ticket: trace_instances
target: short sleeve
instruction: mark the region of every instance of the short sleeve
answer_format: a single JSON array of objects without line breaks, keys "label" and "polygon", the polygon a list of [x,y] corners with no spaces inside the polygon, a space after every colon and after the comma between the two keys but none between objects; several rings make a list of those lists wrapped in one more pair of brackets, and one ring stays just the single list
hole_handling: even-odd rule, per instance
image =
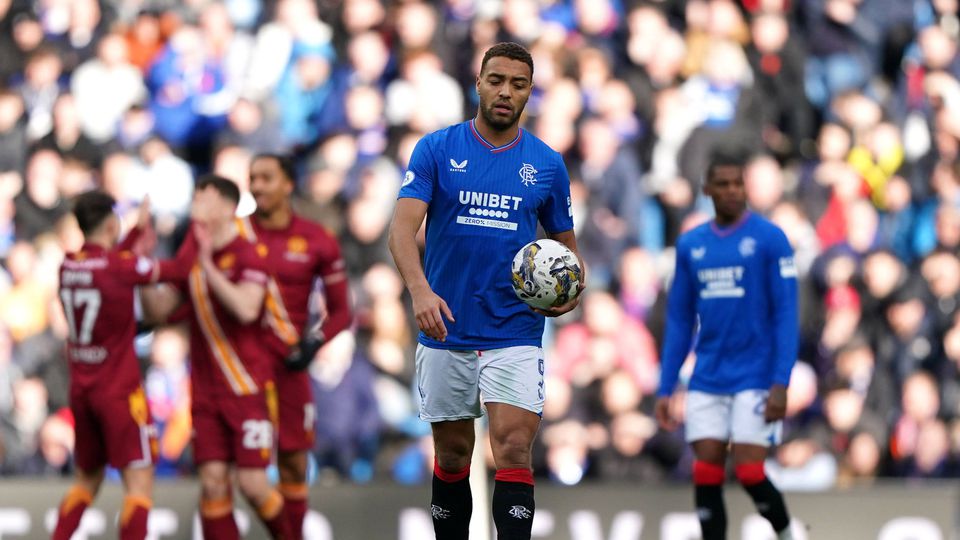
[{"label": "short sleeve", "polygon": [[403,176],[398,198],[416,198],[429,203],[432,199],[437,173],[436,161],[434,158],[431,141],[431,136],[427,136],[420,139],[412,152],[408,167]]},{"label": "short sleeve", "polygon": [[269,278],[269,272],[266,259],[267,248],[262,244],[251,244],[248,248],[243,250],[235,276],[238,283],[247,282],[265,286]]},{"label": "short sleeve", "polygon": [[326,233],[320,237],[322,243],[317,262],[315,274],[320,276],[325,282],[330,281],[336,281],[344,277],[345,267],[345,262],[342,256],[341,249],[335,237],[332,234]]},{"label": "short sleeve", "polygon": [[540,209],[538,217],[540,222],[548,233],[559,233],[573,229],[572,204],[570,194],[570,182],[567,169],[557,154],[555,161],[556,165],[555,172],[551,179],[550,191],[544,203]]},{"label": "short sleeve", "polygon": [[119,283],[130,286],[148,284],[153,281],[153,275],[158,262],[157,260],[149,257],[137,256],[129,251],[121,251],[111,257],[110,264],[113,276]]}]

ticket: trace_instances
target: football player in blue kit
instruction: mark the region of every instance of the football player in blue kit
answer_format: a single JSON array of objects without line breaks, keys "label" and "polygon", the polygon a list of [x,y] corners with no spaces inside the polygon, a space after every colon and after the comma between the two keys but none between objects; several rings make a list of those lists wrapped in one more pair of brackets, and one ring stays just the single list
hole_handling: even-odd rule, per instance
[{"label": "football player in blue kit", "polygon": [[[410,294],[420,333],[416,356],[420,417],[431,424],[436,452],[431,507],[437,540],[466,540],[473,506],[468,476],[475,439],[474,422],[486,407],[496,472],[492,506],[494,520],[500,540],[529,540],[534,511],[534,484],[531,465],[531,447],[539,426],[544,400],[544,358],[541,346],[545,318],[569,312],[578,302],[578,297],[549,311],[531,309],[513,294],[510,264],[516,251],[536,238],[538,221],[548,236],[577,252],[571,210],[569,177],[559,154],[518,125],[532,88],[533,62],[528,50],[514,43],[500,43],[485,51],[476,85],[480,101],[477,117],[424,136],[416,145],[403,181],[390,230],[389,247]],[[415,237],[426,217],[423,263]]]},{"label": "football player in blue kit", "polygon": [[722,493],[729,445],[732,451],[736,477],[753,500],[760,514],[769,521],[781,540],[790,538],[789,517],[781,494],[765,475],[763,463],[770,446],[778,442],[786,405],[786,390],[798,350],[797,272],[791,247],[784,233],[777,226],[747,209],[743,173],[745,159],[734,151],[723,150],[715,154],[707,170],[703,192],[713,200],[715,219],[682,235],[676,243],[676,270],[669,294],[656,415],[661,427],[672,430],[679,424],[671,413],[670,403],[682,365],[695,338],[696,361],[686,397],[685,435],[695,454],[693,473],[696,506],[704,540],[726,539],[726,516]]}]

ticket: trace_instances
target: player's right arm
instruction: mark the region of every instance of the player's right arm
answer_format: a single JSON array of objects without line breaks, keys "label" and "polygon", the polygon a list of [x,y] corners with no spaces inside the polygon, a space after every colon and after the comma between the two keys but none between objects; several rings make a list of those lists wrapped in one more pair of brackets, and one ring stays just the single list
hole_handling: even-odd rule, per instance
[{"label": "player's right arm", "polygon": [[441,317],[445,316],[451,321],[455,320],[446,302],[433,291],[426,278],[416,237],[424,220],[433,197],[434,187],[437,177],[437,163],[432,146],[433,137],[428,136],[419,140],[413,152],[400,190],[394,215],[390,225],[388,244],[396,265],[411,295],[415,317],[420,330],[432,339],[442,341],[446,339],[447,329]]},{"label": "player's right arm", "polygon": [[250,324],[256,321],[261,315],[266,295],[266,286],[268,282],[268,274],[264,263],[260,258],[244,260],[239,280],[235,283],[220,269],[213,259],[213,248],[210,233],[205,227],[195,225],[193,233],[197,248],[197,260],[204,273],[207,284],[211,292],[231,315],[242,324]]},{"label": "player's right arm", "polygon": [[775,337],[773,378],[765,411],[765,418],[768,422],[783,419],[786,411],[787,388],[798,353],[799,336],[797,271],[793,251],[785,234],[777,228],[772,235],[771,246],[771,259],[768,263],[767,292],[771,301],[771,316],[774,326]]},{"label": "player's right arm", "polygon": [[[143,311],[144,322],[149,325],[162,324],[169,321],[178,308],[182,305],[182,294],[176,287],[159,283],[149,287],[140,287],[140,294]],[[185,280],[196,260],[196,243],[193,237],[191,228],[173,260],[161,261],[157,266],[157,275],[153,282],[164,281],[169,281],[181,283]]]},{"label": "player's right arm", "polygon": [[680,369],[691,347],[696,319],[696,291],[692,281],[692,276],[686,251],[681,242],[677,243],[675,273],[668,296],[666,326],[663,349],[661,356],[661,374],[655,409],[657,420],[664,429],[673,430],[677,425],[670,412],[670,397],[673,393],[679,376]]},{"label": "player's right arm", "polygon": [[415,317],[419,327],[429,338],[444,342],[447,332],[442,316],[451,321],[455,320],[452,313],[444,300],[434,293],[427,280],[422,266],[420,252],[416,240],[416,235],[426,215],[428,204],[422,200],[414,198],[402,198],[398,200],[389,231],[389,247],[397,267],[411,295]]}]

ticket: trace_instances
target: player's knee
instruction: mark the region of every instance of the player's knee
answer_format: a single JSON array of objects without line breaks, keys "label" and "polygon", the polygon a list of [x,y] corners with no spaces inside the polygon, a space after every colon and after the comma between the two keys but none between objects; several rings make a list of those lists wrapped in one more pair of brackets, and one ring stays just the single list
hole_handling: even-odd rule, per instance
[{"label": "player's knee", "polygon": [[95,496],[98,492],[104,477],[104,468],[101,467],[96,469],[87,471],[81,470],[77,472],[76,484]]},{"label": "player's knee", "polygon": [[442,469],[450,471],[462,469],[470,464],[473,450],[472,445],[466,440],[449,440],[441,444],[437,443],[435,451],[437,462]]},{"label": "player's knee", "polygon": [[243,495],[255,505],[259,505],[268,497],[272,490],[265,470],[257,468],[240,468],[237,472],[237,479],[238,487]]},{"label": "player's knee", "polygon": [[437,452],[436,457],[436,463],[443,471],[458,471],[468,467],[471,463],[471,453],[453,452]]},{"label": "player's knee", "polygon": [[758,462],[743,463],[736,465],[735,470],[736,477],[741,484],[745,486],[750,486],[762,483],[766,479],[763,461],[756,461]]},{"label": "player's knee", "polygon": [[152,467],[144,469],[127,469],[123,474],[124,483],[127,494],[142,498],[150,498],[152,494],[153,480],[154,475]]},{"label": "player's knee", "polygon": [[725,470],[722,465],[700,460],[696,460],[693,464],[692,476],[694,484],[706,486],[711,485],[723,485],[725,478]]},{"label": "player's knee", "polygon": [[283,482],[292,483],[301,482],[305,481],[306,477],[308,460],[306,451],[295,451],[293,452],[278,452],[277,462],[278,470]]},{"label": "player's knee", "polygon": [[518,468],[529,467],[531,460],[531,449],[532,441],[524,436],[516,434],[507,434],[506,436],[493,440],[493,451],[496,463],[499,468]]},{"label": "player's knee", "polygon": [[231,490],[231,486],[229,476],[217,474],[200,474],[201,497],[205,499],[221,499],[229,497]]}]

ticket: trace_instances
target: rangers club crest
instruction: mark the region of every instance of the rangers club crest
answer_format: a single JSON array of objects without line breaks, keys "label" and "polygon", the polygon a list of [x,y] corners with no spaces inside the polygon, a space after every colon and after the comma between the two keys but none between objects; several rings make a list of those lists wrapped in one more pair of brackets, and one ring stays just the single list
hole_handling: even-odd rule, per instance
[{"label": "rangers club crest", "polygon": [[523,506],[519,505],[515,505],[510,508],[509,513],[510,516],[516,519],[530,519],[532,516],[532,512],[527,508]]},{"label": "rangers club crest", "polygon": [[523,162],[523,165],[519,171],[519,174],[524,185],[527,186],[535,185],[537,182],[535,175],[539,172],[531,165]]},{"label": "rangers club crest", "polygon": [[439,520],[447,519],[451,516],[450,511],[441,507],[437,505],[431,505],[431,511],[433,519],[441,519]]}]

